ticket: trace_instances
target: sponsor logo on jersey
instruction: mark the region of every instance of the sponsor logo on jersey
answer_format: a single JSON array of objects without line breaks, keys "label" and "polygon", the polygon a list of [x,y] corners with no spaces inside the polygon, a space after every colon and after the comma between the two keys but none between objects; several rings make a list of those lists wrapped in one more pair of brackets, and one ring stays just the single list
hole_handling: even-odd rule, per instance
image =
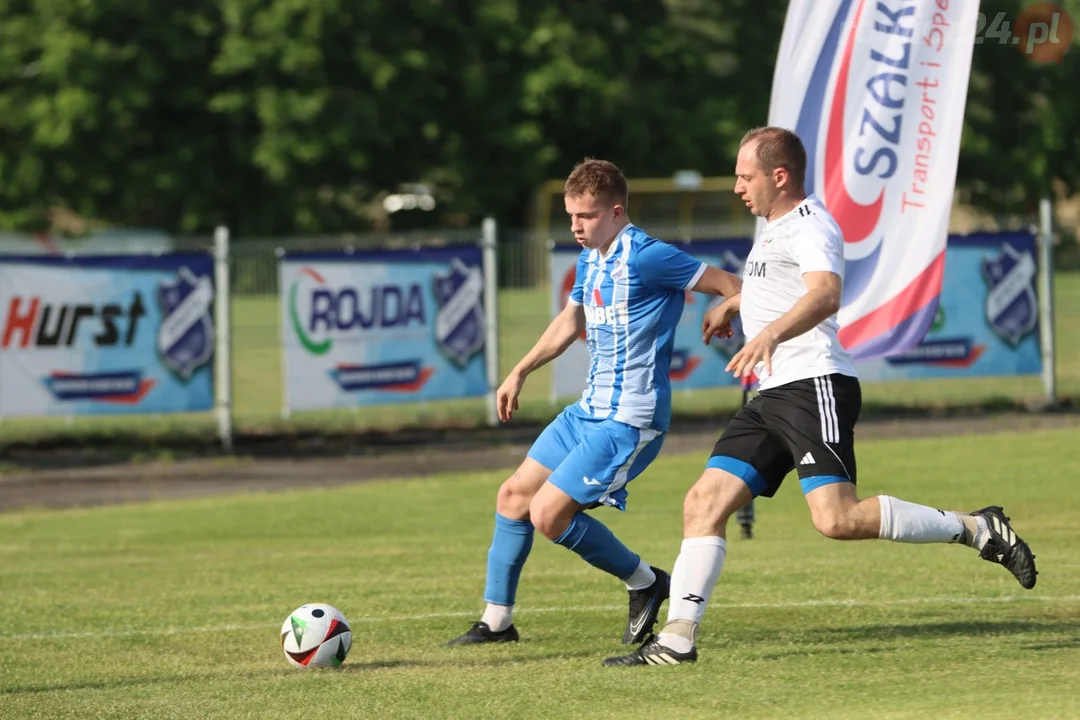
[{"label": "sponsor logo on jersey", "polygon": [[603,306],[584,305],[585,316],[588,323],[596,325],[606,325],[613,326],[620,325],[624,326],[629,324],[628,302],[621,302],[613,305]]}]

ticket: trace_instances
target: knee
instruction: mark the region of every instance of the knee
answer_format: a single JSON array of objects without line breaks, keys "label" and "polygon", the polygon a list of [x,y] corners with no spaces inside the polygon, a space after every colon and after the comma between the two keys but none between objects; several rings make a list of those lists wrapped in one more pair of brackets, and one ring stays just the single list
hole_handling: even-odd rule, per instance
[{"label": "knee", "polygon": [[813,521],[816,529],[826,538],[841,540],[853,539],[857,536],[856,532],[857,528],[853,519],[849,514],[836,509],[821,511],[814,514]]},{"label": "knee", "polygon": [[533,496],[522,493],[519,488],[516,488],[512,480],[507,480],[502,483],[497,493],[497,513],[511,520],[530,520],[530,506]]},{"label": "knee", "polygon": [[565,531],[568,524],[557,510],[534,499],[527,509],[528,515],[537,532],[553,542],[557,540]]}]

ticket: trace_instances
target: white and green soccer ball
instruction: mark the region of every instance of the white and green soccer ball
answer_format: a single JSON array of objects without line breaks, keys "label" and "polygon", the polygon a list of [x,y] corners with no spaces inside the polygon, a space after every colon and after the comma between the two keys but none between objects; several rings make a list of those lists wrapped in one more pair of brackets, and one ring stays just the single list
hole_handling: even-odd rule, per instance
[{"label": "white and green soccer ball", "polygon": [[351,648],[351,630],[345,616],[332,605],[320,603],[308,603],[294,610],[285,620],[281,629],[281,644],[286,660],[296,668],[337,667],[344,662]]}]

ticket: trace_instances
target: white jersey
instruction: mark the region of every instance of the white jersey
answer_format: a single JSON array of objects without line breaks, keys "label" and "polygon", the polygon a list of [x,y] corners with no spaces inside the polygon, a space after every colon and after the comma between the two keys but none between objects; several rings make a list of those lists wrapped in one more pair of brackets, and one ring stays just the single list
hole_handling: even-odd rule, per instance
[{"label": "white jersey", "polygon": [[[807,291],[802,275],[807,272],[828,271],[844,276],[844,253],[842,231],[828,211],[815,195],[811,195],[791,211],[770,223],[759,233],[745,264],[740,313],[746,340],[751,340],[772,322],[788,312]],[[755,368],[762,390],[799,380],[836,373],[858,377],[851,358],[838,339],[838,323],[835,313],[809,332],[779,344],[771,360],[772,375],[766,374],[763,362]]]}]

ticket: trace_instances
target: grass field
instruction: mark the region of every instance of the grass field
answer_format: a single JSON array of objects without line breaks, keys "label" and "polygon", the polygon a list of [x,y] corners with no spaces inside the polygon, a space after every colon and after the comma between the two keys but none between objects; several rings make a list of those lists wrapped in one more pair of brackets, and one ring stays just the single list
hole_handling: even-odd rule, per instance
[{"label": "grass field", "polygon": [[[234,419],[239,432],[268,432],[292,429],[343,431],[370,428],[377,425],[382,428],[429,423],[477,424],[484,420],[483,401],[457,401],[386,406],[373,413],[370,408],[297,413],[287,420],[282,419],[282,392],[279,312],[276,298],[267,296],[241,296],[234,298]],[[867,383],[863,395],[867,406],[933,407],[1016,404],[1043,396],[1040,377],[1027,377]],[[213,436],[214,420],[207,415],[181,416],[57,419],[24,418],[0,422],[0,443],[41,438],[133,436],[152,442],[194,436]],[[549,298],[545,291],[505,290],[500,292],[500,361],[504,375],[536,341],[550,319]],[[1061,397],[1080,398],[1080,302],[1080,273],[1062,273],[1057,276],[1055,295],[1058,391]],[[673,400],[674,412],[691,414],[723,412],[736,408],[742,397],[737,388],[677,394]],[[525,386],[519,418],[543,419],[552,416],[560,406],[550,404],[551,366],[536,371]]]},{"label": "grass field", "polygon": [[[499,472],[363,484],[345,488],[55,512],[26,512],[0,516],[0,599],[6,612],[0,632],[0,716],[7,718],[545,718],[672,717],[685,718],[1080,718],[1080,449],[1073,429],[1028,434],[863,442],[859,462],[864,496],[882,492],[944,508],[968,510],[1000,502],[1037,553],[1041,572],[1036,589],[1024,592],[1007,572],[962,547],[830,542],[814,532],[796,482],[758,506],[758,536],[752,541],[731,539],[725,570],[699,639],[702,660],[694,667],[615,669],[599,667],[600,659],[620,651],[626,596],[621,584],[539,537],[523,577],[516,619],[523,641],[513,646],[450,649],[440,646],[478,617]],[[629,512],[597,511],[622,538],[651,562],[670,568],[679,547],[682,494],[702,466],[701,456],[665,456],[632,485]],[[355,634],[352,654],[338,671],[295,671],[286,665],[278,645],[277,628],[293,608],[310,600],[333,603],[349,617]]]}]

